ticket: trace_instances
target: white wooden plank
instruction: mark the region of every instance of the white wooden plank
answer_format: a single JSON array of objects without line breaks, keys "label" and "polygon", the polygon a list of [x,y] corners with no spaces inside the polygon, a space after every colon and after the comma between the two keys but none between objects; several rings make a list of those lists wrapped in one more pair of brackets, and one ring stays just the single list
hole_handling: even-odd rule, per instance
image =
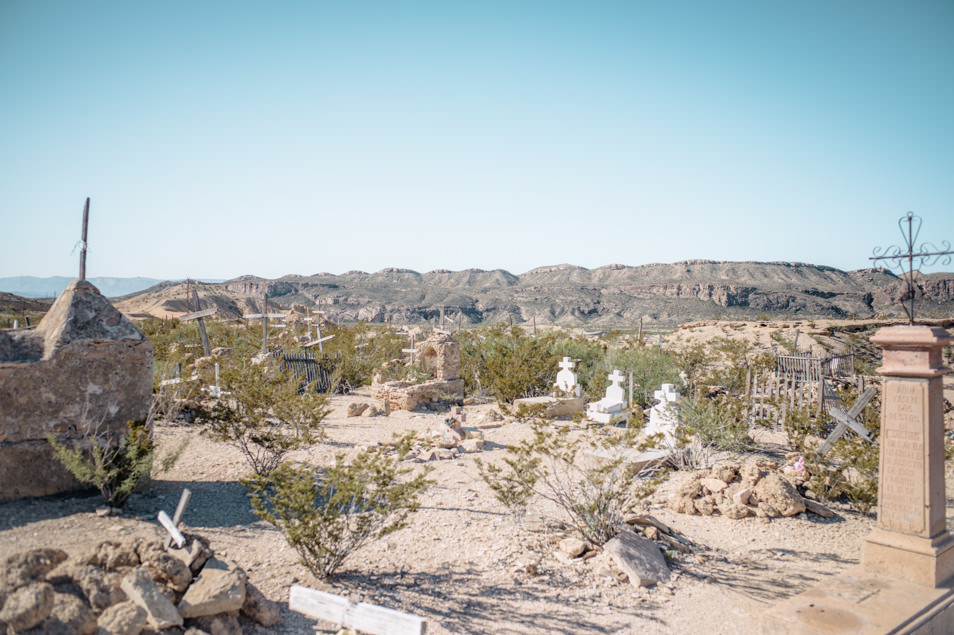
[{"label": "white wooden plank", "polygon": [[426,628],[426,622],[424,618],[365,603],[353,603],[344,597],[295,585],[290,589],[289,608],[314,618],[321,619],[343,627],[360,631],[374,635],[424,635]]},{"label": "white wooden plank", "polygon": [[329,340],[335,337],[333,333],[332,335],[327,336],[307,343],[302,346],[304,348],[309,348],[313,346]]},{"label": "white wooden plank", "polygon": [[207,317],[213,315],[217,312],[217,307],[214,307],[207,309],[190,313],[184,315],[179,318],[180,321],[190,321],[195,319]]},{"label": "white wooden plank", "polygon": [[179,548],[185,544],[185,538],[177,528],[175,524],[165,511],[158,511],[158,519],[160,523],[169,533],[172,538],[176,543]]}]

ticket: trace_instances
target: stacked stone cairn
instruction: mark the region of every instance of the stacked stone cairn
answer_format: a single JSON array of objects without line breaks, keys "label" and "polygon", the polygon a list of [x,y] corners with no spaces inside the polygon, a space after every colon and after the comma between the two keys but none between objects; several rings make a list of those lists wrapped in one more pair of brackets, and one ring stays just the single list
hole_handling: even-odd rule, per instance
[{"label": "stacked stone cairn", "polygon": [[241,617],[271,628],[281,622],[279,604],[266,599],[260,591],[248,582],[245,572],[228,561],[214,556],[206,540],[190,534],[184,547],[165,549],[161,541],[133,536],[122,542],[104,541],[85,554],[72,558],[60,549],[40,548],[14,554],[0,561],[0,633],[134,635],[146,632],[222,635],[243,633]]},{"label": "stacked stone cairn", "polygon": [[826,507],[814,500],[815,496],[811,488],[811,476],[797,456],[790,456],[788,463],[781,467],[771,462],[759,464],[722,463],[709,469],[694,471],[669,500],[669,508],[679,513],[705,515],[719,514],[735,520],[752,516],[766,520],[774,518],[796,516],[807,511],[829,518],[834,514]]}]

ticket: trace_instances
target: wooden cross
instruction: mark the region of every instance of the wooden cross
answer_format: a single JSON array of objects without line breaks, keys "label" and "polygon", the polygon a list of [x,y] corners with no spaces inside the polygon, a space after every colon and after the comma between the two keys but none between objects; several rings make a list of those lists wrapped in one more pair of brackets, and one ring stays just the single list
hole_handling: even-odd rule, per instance
[{"label": "wooden cross", "polygon": [[269,317],[278,319],[285,318],[285,314],[279,313],[268,313],[267,294],[264,295],[264,310],[262,313],[248,314],[241,316],[245,319],[263,319],[263,328],[262,335],[263,339],[262,348],[262,354],[267,355],[268,351],[267,344],[268,322]]},{"label": "wooden cross", "polygon": [[[948,241],[941,241],[943,251],[930,242],[921,243],[916,249],[916,243],[921,225],[921,218],[908,211],[906,216],[899,219],[898,224],[906,243],[905,247],[893,246],[883,249],[876,247],[873,251],[874,256],[868,259],[876,262],[882,260],[894,261],[891,267],[897,269],[904,275],[905,271],[905,259],[907,263],[907,290],[900,300],[903,308],[909,319],[909,324],[913,325],[915,320],[915,298],[917,286],[914,277],[916,259],[919,268],[936,264],[942,256],[946,256],[942,261],[945,266],[951,262],[950,254],[954,254]],[[907,221],[907,231],[903,226]]]},{"label": "wooden cross", "polygon": [[[205,324],[204,318],[212,315],[217,312],[217,307],[213,307],[205,310],[199,310],[199,302],[196,288],[192,287],[191,293],[194,300],[196,311],[182,316],[179,320],[184,322],[193,320],[197,320],[203,351],[205,356],[210,356],[211,352]],[[189,293],[187,280],[187,308],[188,304]]]},{"label": "wooden cross", "polygon": [[836,427],[828,437],[819,449],[819,454],[824,455],[829,451],[833,445],[849,428],[863,438],[870,442],[873,441],[869,432],[857,418],[877,392],[876,387],[868,387],[847,412],[840,404],[832,403],[828,406],[828,412],[838,423]]},{"label": "wooden cross", "polygon": [[88,225],[90,198],[88,196],[85,202],[83,215],[82,230],[79,276],[79,280],[85,280],[86,276],[86,263],[87,243]]},{"label": "wooden cross", "polygon": [[356,601],[337,595],[295,585],[290,588],[289,608],[308,616],[330,622],[344,628],[376,635],[425,635],[426,623],[424,618],[387,608]]},{"label": "wooden cross", "polygon": [[158,512],[158,520],[169,533],[163,546],[168,549],[174,539],[180,548],[185,542],[185,538],[178,529],[178,525],[181,520],[189,501],[191,497],[191,491],[187,488],[183,490],[172,519],[169,518],[165,511]]}]

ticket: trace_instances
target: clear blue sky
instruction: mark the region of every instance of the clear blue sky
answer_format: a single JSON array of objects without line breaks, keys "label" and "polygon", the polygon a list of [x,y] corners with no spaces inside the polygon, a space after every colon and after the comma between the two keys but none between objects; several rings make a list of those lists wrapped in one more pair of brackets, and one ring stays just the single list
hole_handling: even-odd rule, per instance
[{"label": "clear blue sky", "polygon": [[591,268],[612,263],[635,265],[688,259],[800,261],[849,270],[868,267],[872,248],[899,242],[897,219],[911,209],[925,219],[921,239],[954,241],[954,1],[560,1],[322,2],[2,0],[0,18],[0,275],[75,275],[83,201],[92,197],[88,275],[227,278],[249,273],[267,277],[352,270],[502,268],[518,274],[535,267],[566,262]]}]

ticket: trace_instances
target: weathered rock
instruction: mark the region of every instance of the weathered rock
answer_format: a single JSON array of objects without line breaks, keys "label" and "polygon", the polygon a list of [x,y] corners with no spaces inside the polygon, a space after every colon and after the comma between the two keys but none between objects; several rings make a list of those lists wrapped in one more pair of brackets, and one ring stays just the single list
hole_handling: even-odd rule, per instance
[{"label": "weathered rock", "polygon": [[761,505],[766,503],[776,510],[780,515],[788,517],[803,512],[806,508],[804,500],[790,483],[776,474],[768,474],[759,481],[755,489],[755,493]]},{"label": "weathered rock", "polygon": [[466,453],[475,453],[483,451],[485,446],[485,443],[483,439],[475,438],[467,438],[458,446]]},{"label": "weathered rock", "polygon": [[114,605],[106,609],[99,617],[97,635],[138,635],[146,625],[147,619],[147,614],[145,610],[134,602],[126,601]]},{"label": "weathered rock", "polygon": [[133,602],[145,610],[147,614],[147,622],[152,628],[159,630],[173,626],[182,626],[183,618],[172,602],[163,592],[158,584],[154,581],[146,567],[140,566],[134,569],[124,577],[121,586],[127,597]]},{"label": "weathered rock", "polygon": [[455,458],[455,454],[454,450],[445,448],[437,448],[435,451],[437,460],[449,460]]},{"label": "weathered rock", "polygon": [[105,569],[115,569],[121,567],[136,566],[140,564],[140,558],[137,552],[137,542],[131,541],[120,543],[109,541],[105,541],[100,543],[92,550],[79,558],[81,563],[96,566]]},{"label": "weathered rock", "polygon": [[712,496],[704,496],[694,500],[693,503],[696,511],[701,515],[707,516],[713,514],[716,508],[715,502]]},{"label": "weathered rock", "polygon": [[743,487],[754,488],[756,484],[760,481],[764,473],[762,471],[757,465],[751,464],[747,464],[740,469],[740,475]]},{"label": "weathered rock", "polygon": [[807,511],[828,518],[834,517],[834,514],[830,509],[818,502],[806,498],[804,500]]},{"label": "weathered rock", "polygon": [[564,553],[573,558],[577,557],[583,554],[586,550],[587,544],[582,540],[575,537],[566,537],[561,540],[558,545],[559,550]]},{"label": "weathered rock", "polygon": [[244,602],[241,609],[241,613],[250,619],[264,626],[269,627],[275,626],[281,623],[280,607],[278,603],[267,599],[255,586],[250,583],[246,583],[246,593]]},{"label": "weathered rock", "polygon": [[117,584],[115,578],[108,576],[106,571],[93,565],[82,565],[75,568],[73,572],[73,579],[83,592],[92,607],[98,610],[104,609],[114,604],[124,601],[126,597],[122,589]]},{"label": "weathered rock", "polygon": [[232,348],[228,347],[216,347],[210,350],[213,357],[227,357],[231,356],[232,352]]},{"label": "weathered rock", "polygon": [[697,513],[696,512],[694,501],[690,496],[677,494],[669,499],[669,508],[678,513],[683,513],[692,515]]},{"label": "weathered rock", "polygon": [[735,462],[729,462],[714,466],[711,470],[712,477],[720,480],[727,484],[732,483],[737,477],[741,468],[740,464]]},{"label": "weathered rock", "polygon": [[199,627],[210,635],[242,635],[243,631],[236,612],[230,612],[196,618],[196,622]]},{"label": "weathered rock", "polygon": [[0,612],[0,621],[5,623],[16,632],[30,629],[44,621],[51,614],[54,604],[54,588],[47,582],[32,582],[19,588],[8,595]]},{"label": "weathered rock", "polygon": [[702,492],[702,479],[706,477],[704,472],[697,472],[691,476],[681,485],[677,491],[677,495],[694,498]]},{"label": "weathered rock", "polygon": [[743,487],[735,492],[732,497],[734,503],[741,505],[747,505],[753,492],[753,489],[748,487]]},{"label": "weathered rock", "polygon": [[719,493],[727,488],[727,483],[721,479],[715,478],[704,478],[701,482],[702,486],[711,493]]},{"label": "weathered rock", "polygon": [[67,560],[67,554],[61,550],[57,549],[39,548],[17,553],[7,557],[0,561],[0,592],[8,592],[33,581],[40,580],[61,563]]},{"label": "weathered rock", "polygon": [[97,630],[97,620],[95,615],[86,603],[77,597],[69,593],[55,593],[52,611],[48,617],[30,633],[35,631],[44,635],[90,635]]},{"label": "weathered rock", "polygon": [[175,591],[180,592],[185,591],[192,581],[193,576],[189,566],[182,560],[168,553],[160,551],[148,551],[142,565],[147,566],[157,581],[166,584]]},{"label": "weathered rock", "polygon": [[0,500],[39,496],[86,488],[55,458],[45,435],[52,432],[66,442],[78,440],[89,424],[95,423],[102,432],[119,435],[126,431],[127,421],[145,419],[152,403],[153,375],[152,345],[143,333],[108,302],[92,284],[84,280],[75,280],[62,293],[35,329],[0,330],[0,450]]},{"label": "weathered rock", "polygon": [[723,515],[731,519],[741,519],[747,517],[751,512],[750,508],[744,504],[740,504],[733,501],[724,504],[720,504],[719,509],[722,514]]},{"label": "weathered rock", "polygon": [[622,571],[628,575],[630,583],[638,587],[653,586],[670,578],[670,570],[662,553],[655,543],[640,536],[629,528],[626,528],[605,544],[603,549]]},{"label": "weathered rock", "polygon": [[213,557],[208,560],[196,579],[186,592],[179,604],[179,613],[186,618],[192,618],[239,610],[243,606],[245,598],[246,576],[243,571],[231,563]]},{"label": "weathered rock", "polygon": [[184,547],[180,548],[173,548],[168,551],[169,554],[181,560],[187,565],[194,576],[201,570],[207,560],[212,556],[212,552],[206,540],[198,536],[188,535],[188,541]]},{"label": "weathered rock", "polygon": [[449,449],[456,448],[464,439],[464,434],[460,431],[445,426],[436,439],[436,443],[439,448]]},{"label": "weathered rock", "polygon": [[361,415],[369,406],[369,404],[364,402],[357,402],[348,404],[346,412],[346,417],[357,417]]},{"label": "weathered rock", "polygon": [[382,411],[376,406],[370,403],[367,408],[361,413],[360,417],[373,417],[381,415]]}]

